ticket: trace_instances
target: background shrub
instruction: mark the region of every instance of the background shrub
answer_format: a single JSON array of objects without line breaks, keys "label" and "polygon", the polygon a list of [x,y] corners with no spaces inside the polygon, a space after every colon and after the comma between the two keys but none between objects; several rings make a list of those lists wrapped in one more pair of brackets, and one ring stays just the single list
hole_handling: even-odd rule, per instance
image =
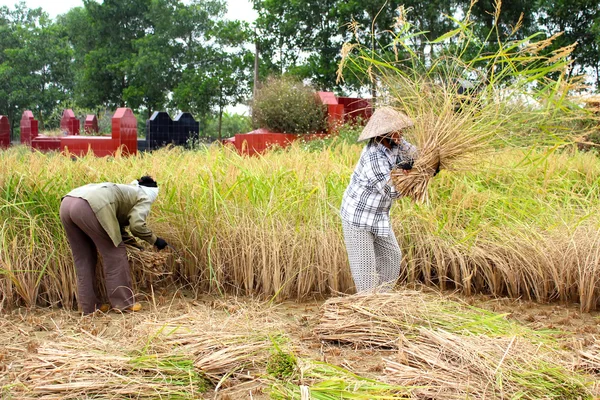
[{"label": "background shrub", "polygon": [[282,76],[282,77],[270,77],[258,91],[251,105],[253,126],[257,128],[265,128],[274,132],[299,134],[312,133],[325,130],[326,126],[326,109],[318,97],[315,90],[305,85],[300,81],[294,78]]}]

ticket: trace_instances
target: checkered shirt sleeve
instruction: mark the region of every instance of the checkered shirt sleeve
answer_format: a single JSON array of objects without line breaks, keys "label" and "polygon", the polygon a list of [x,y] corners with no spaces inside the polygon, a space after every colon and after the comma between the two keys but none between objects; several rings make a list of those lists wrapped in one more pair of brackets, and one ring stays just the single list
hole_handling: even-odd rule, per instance
[{"label": "checkered shirt sleeve", "polygon": [[405,157],[409,154],[415,155],[416,149],[413,145],[404,140],[401,144],[390,149],[381,144],[371,142],[364,148],[343,198],[340,213],[343,220],[360,229],[366,229],[378,236],[388,236],[390,231],[389,213],[393,200],[401,197],[390,182],[391,172],[403,153]]}]

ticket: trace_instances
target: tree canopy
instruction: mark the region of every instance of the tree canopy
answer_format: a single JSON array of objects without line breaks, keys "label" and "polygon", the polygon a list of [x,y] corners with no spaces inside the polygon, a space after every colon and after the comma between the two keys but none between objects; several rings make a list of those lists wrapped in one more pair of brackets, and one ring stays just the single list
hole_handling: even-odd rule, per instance
[{"label": "tree canopy", "polygon": [[561,34],[545,51],[549,53],[573,43],[569,76],[584,75],[597,91],[600,85],[600,3],[592,0],[514,0],[494,1],[440,0],[395,2],[387,0],[250,0],[258,16],[254,23],[228,20],[225,0],[84,0],[82,5],[53,20],[41,9],[28,9],[22,2],[13,7],[0,7],[0,114],[7,115],[14,124],[24,109],[32,109],[42,126],[57,124],[62,109],[69,107],[96,112],[126,105],[142,115],[149,116],[155,111],[186,111],[207,124],[210,119],[220,118],[228,106],[248,102],[253,92],[255,65],[258,65],[258,82],[264,82],[271,75],[291,75],[310,83],[318,90],[333,91],[340,95],[366,93],[371,89],[365,80],[347,75],[343,81],[338,80],[337,72],[344,46],[356,43],[379,50],[389,39],[391,30],[407,21],[421,35],[414,35],[405,47],[388,47],[379,52],[400,65],[413,57],[403,57],[408,52],[418,54],[423,66],[437,62],[442,55],[435,39],[452,42],[451,34],[467,16],[477,34],[472,43],[478,53],[484,50],[493,55],[500,43],[532,37],[533,32],[542,32],[534,38],[539,41]]}]

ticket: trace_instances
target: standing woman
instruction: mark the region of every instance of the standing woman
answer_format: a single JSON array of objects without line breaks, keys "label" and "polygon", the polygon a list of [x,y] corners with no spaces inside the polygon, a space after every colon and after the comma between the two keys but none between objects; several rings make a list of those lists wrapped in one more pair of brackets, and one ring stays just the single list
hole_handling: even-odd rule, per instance
[{"label": "standing woman", "polygon": [[[144,176],[130,184],[101,183],[90,184],[74,189],[63,198],[60,208],[60,219],[65,230],[73,255],[77,279],[78,302],[84,314],[90,314],[97,310],[108,311],[109,306],[103,306],[96,290],[96,267],[98,250],[102,256],[105,284],[110,304],[114,309],[125,311],[138,311],[142,306],[134,301],[130,269],[125,244],[137,245],[135,236],[162,250],[168,245],[166,241],[156,236],[145,224],[152,204],[158,196],[158,184],[149,176]],[[128,226],[132,236],[125,230]]]},{"label": "standing woman", "polygon": [[408,174],[417,155],[417,148],[402,138],[402,130],[415,125],[408,116],[389,107],[382,107],[375,111],[358,139],[360,141],[368,140],[352,175],[350,183],[344,194],[340,213],[351,272],[357,292],[381,290],[387,291],[392,289],[400,274],[401,251],[391,226],[389,213],[393,200],[400,198],[399,194],[391,184],[391,171],[396,167],[402,168],[404,174]]}]

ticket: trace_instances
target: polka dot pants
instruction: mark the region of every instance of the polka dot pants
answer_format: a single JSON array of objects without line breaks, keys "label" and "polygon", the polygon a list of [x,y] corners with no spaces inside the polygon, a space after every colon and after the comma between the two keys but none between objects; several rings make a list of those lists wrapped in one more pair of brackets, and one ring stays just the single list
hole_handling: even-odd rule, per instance
[{"label": "polka dot pants", "polygon": [[357,292],[374,291],[388,291],[393,288],[400,274],[401,252],[393,231],[387,237],[377,236],[367,230],[359,229],[344,221],[342,221],[343,232],[350,265],[351,273],[356,286]]}]

